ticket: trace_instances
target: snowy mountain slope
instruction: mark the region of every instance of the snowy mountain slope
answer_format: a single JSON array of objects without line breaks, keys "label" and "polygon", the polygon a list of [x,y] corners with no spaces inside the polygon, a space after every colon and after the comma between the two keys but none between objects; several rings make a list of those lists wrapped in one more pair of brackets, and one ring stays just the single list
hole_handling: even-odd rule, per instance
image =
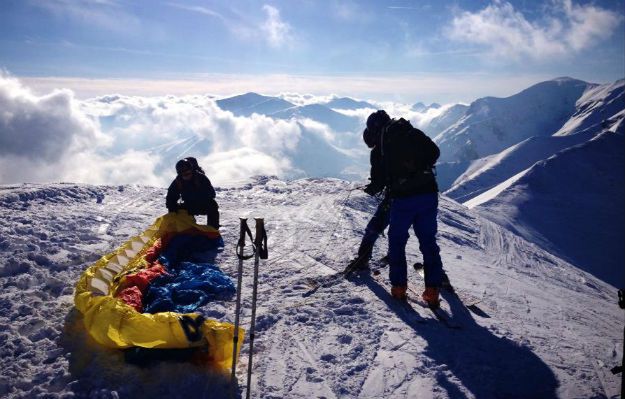
[{"label": "snowy mountain slope", "polygon": [[460,202],[466,202],[471,199],[490,189],[531,166],[536,162],[541,161],[562,150],[587,141],[594,137],[596,132],[592,130],[565,137],[532,137],[512,146],[498,154],[482,158],[473,162],[462,175],[457,178],[452,187],[445,191],[446,195]]},{"label": "snowy mountain slope", "polygon": [[254,113],[268,115],[295,106],[295,105],[280,98],[260,95],[256,93],[252,92],[228,98],[217,100],[216,102],[219,107],[224,110],[233,112],[236,116],[249,116]]},{"label": "snowy mountain slope", "polygon": [[329,108],[347,110],[354,110],[366,108],[372,109],[376,109],[376,106],[368,102],[355,100],[351,98],[347,97],[342,97],[338,98],[334,98],[326,103],[322,104]]},{"label": "snowy mountain slope", "polygon": [[612,123],[620,118],[616,117],[625,110],[625,79],[621,79],[611,84],[599,85],[588,89],[577,102],[575,114],[553,136],[560,136],[571,135],[594,127],[594,130],[599,131],[606,129],[615,130],[611,128]]},{"label": "snowy mountain slope", "polygon": [[[377,202],[356,189],[354,184],[334,179],[314,179],[286,182],[270,178],[258,178],[242,186],[218,191],[226,249],[216,254],[216,262],[233,277],[238,266],[234,249],[240,216],[265,216],[269,240],[269,260],[261,262],[252,397],[265,398],[339,397],[343,398],[422,397],[444,398],[483,397],[614,397],[618,391],[618,378],[606,371],[621,360],[623,315],[617,306],[613,288],[445,197],[441,198],[439,243],[447,272],[462,293],[481,298],[481,316],[467,311],[450,296],[442,306],[451,310],[464,329],[451,331],[435,321],[426,309],[415,309],[427,322],[417,323],[388,297],[385,270],[377,280],[364,273],[306,296],[311,291],[305,279],[338,271],[355,251],[364,227]],[[72,288],[87,265],[142,230],[164,212],[164,189],[133,186],[114,187],[55,184],[0,186],[0,329],[1,352],[0,393],[5,397],[63,396],[90,397],[228,397],[226,381],[191,363],[163,363],[144,369],[125,363],[120,352],[101,348],[85,335],[80,316],[73,309]],[[251,291],[252,261],[245,261],[242,325],[249,326]],[[211,303],[203,309],[208,317],[233,321],[234,302]],[[248,343],[244,344],[237,373],[241,395],[244,391]],[[407,250],[410,263],[420,259],[417,241],[411,237]],[[410,269],[411,286],[419,292],[423,287],[419,276]],[[387,250],[384,237],[376,248],[376,258]]]},{"label": "snowy mountain slope", "polygon": [[437,181],[440,192],[444,192],[453,186],[454,182],[464,173],[471,164],[471,163],[477,161],[457,161],[455,162],[447,162],[437,163],[436,166]]},{"label": "snowy mountain slope", "polygon": [[445,109],[441,114],[435,117],[421,128],[431,137],[435,137],[459,121],[469,108],[469,106],[462,104],[454,104]]},{"label": "snowy mountain slope", "polygon": [[358,118],[352,117],[334,111],[330,108],[341,108],[345,106],[349,109],[355,107],[359,108],[360,103],[348,98],[341,98],[330,101],[328,104],[310,104],[298,106],[280,98],[261,95],[254,93],[248,93],[241,95],[215,101],[222,110],[230,111],[239,116],[249,116],[255,113],[264,115],[279,119],[308,118],[327,125],[337,132],[347,132],[359,130],[361,123]]},{"label": "snowy mountain slope", "polygon": [[613,83],[589,88],[576,104],[576,112],[559,131],[552,136],[545,137],[535,136],[510,147],[498,154],[485,157],[473,162],[445,193],[458,201],[465,202],[486,191],[537,162],[546,159],[564,149],[587,141],[604,131],[622,131],[625,118],[625,100],[624,95],[625,79]]},{"label": "snowy mountain slope", "polygon": [[430,109],[437,109],[441,107],[441,105],[437,103],[431,103],[430,105],[426,105],[421,102],[419,102],[412,105],[411,108],[412,111],[421,112],[425,112]]},{"label": "snowy mountain slope", "polygon": [[441,162],[471,160],[480,158],[497,153],[532,136],[551,136],[561,128],[576,111],[575,104],[590,85],[585,82],[570,78],[560,78],[537,84],[515,95],[505,98],[497,98],[489,97],[480,99],[472,103],[466,113],[457,123],[434,138],[441,150]]},{"label": "snowy mountain slope", "polygon": [[625,280],[623,266],[625,259],[622,248],[625,237],[625,219],[622,207],[625,196],[625,157],[623,153],[624,136],[622,128],[618,133],[606,132],[587,142],[560,152],[548,159],[537,163],[516,179],[504,182],[465,203],[477,210],[480,214],[541,245],[553,253],[571,260],[577,266],[620,288]]},{"label": "snowy mountain slope", "polygon": [[272,113],[270,117],[281,119],[304,118],[308,118],[327,125],[336,132],[353,132],[362,130],[362,122],[357,117],[348,116],[332,110],[326,106],[319,104],[310,104],[306,105],[293,107]]},{"label": "snowy mountain slope", "polygon": [[339,177],[347,179],[361,179],[368,167],[368,161],[359,150],[365,151],[367,149],[357,147],[356,151],[352,150],[344,150],[337,146],[330,143],[315,131],[306,128],[306,126],[300,125],[301,135],[296,146],[289,154],[292,166],[295,168],[294,175],[306,176],[329,177]]}]

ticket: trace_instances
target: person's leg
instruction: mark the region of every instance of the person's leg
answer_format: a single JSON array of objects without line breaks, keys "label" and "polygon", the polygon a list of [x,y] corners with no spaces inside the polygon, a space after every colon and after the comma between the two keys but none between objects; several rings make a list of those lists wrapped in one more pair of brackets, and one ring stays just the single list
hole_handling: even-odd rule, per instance
[{"label": "person's leg", "polygon": [[438,193],[418,195],[418,210],[415,218],[413,222],[413,227],[416,235],[419,241],[421,251],[423,256],[423,260],[425,280],[426,287],[440,287],[444,276],[440,254],[440,249],[436,242],[437,226],[438,198]]},{"label": "person's leg", "polygon": [[358,251],[358,259],[370,260],[374,244],[389,224],[390,210],[389,200],[385,198],[378,206],[373,216],[367,225]]},{"label": "person's leg", "polygon": [[407,270],[405,248],[409,236],[408,232],[414,217],[414,211],[410,199],[402,199],[393,199],[390,211],[390,225],[388,234],[389,242],[389,275],[390,281],[393,286],[407,286]]},{"label": "person's leg", "polygon": [[216,202],[217,201],[211,200],[208,207],[207,212],[207,225],[208,225],[215,228],[215,229],[219,229],[220,225],[219,220],[219,215],[218,206]]}]

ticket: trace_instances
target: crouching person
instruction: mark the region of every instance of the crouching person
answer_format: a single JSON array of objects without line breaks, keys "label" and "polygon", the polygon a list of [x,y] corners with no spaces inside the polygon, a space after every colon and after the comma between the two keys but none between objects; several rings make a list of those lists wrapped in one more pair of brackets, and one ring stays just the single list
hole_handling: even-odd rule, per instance
[{"label": "crouching person", "polygon": [[[195,158],[190,157],[181,160],[176,163],[176,168],[177,176],[169,186],[166,198],[166,206],[169,212],[175,212],[179,209],[186,209],[190,215],[207,215],[207,225],[219,229],[219,214],[217,201],[215,201],[216,193],[210,181],[198,164]],[[181,198],[182,203],[178,203]]]}]

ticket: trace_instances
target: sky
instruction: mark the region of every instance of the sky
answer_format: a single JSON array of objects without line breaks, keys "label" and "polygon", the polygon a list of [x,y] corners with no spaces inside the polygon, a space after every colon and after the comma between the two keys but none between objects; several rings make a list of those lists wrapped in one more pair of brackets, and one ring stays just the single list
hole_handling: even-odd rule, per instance
[{"label": "sky", "polygon": [[508,97],[542,81],[567,76],[595,83],[611,83],[625,76],[625,15],[623,0],[597,1],[412,1],[238,1],[2,0],[0,10],[0,184],[55,182],[76,182],[96,184],[143,184],[162,187],[170,184],[176,159],[195,155],[217,185],[235,183],[252,175],[274,175],[286,178],[330,175],[321,168],[341,170],[340,178],[365,179],[369,171],[367,149],[361,142],[361,128],[372,109],[359,109],[348,115],[358,127],[344,133],[314,118],[282,120],[261,115],[237,116],[218,107],[216,99],[252,91],[285,99],[298,105],[325,102],[333,96],[350,96],[411,120],[435,117],[410,111],[415,102],[444,104],[440,110],[459,102],[467,104],[485,96]]},{"label": "sky", "polygon": [[56,88],[70,88],[81,98],[113,93],[134,95],[199,94],[229,95],[252,91],[268,94],[287,92],[348,95],[363,99],[411,102],[469,102],[486,95],[508,96],[538,81],[567,76],[597,83],[606,83],[622,78],[625,73],[625,6],[623,0],[481,1],[355,1],[321,0],[229,1],[5,0],[0,3],[0,68],[25,82],[41,94]]}]

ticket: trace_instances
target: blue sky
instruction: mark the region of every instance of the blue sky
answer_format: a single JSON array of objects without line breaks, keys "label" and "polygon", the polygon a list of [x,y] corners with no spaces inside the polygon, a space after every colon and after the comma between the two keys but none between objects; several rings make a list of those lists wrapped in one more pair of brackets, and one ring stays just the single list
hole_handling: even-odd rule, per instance
[{"label": "blue sky", "polygon": [[556,0],[548,1],[343,1],[335,0],[228,1],[138,0],[5,0],[0,3],[0,68],[42,90],[58,87],[70,87],[81,97],[120,91],[129,94],[176,94],[209,93],[220,95],[254,91],[266,94],[289,92],[349,95],[365,99],[437,102],[470,101],[485,95],[507,96],[539,81],[562,76],[568,76],[599,83],[614,81],[625,76],[625,6],[623,0],[591,1]]}]

